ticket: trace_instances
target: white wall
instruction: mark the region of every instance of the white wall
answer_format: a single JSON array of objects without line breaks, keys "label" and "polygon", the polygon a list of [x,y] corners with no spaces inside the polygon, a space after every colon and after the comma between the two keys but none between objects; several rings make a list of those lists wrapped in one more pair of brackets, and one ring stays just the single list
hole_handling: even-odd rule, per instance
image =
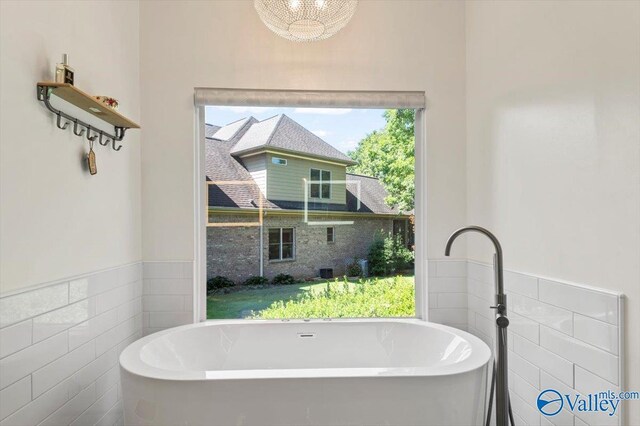
[{"label": "white wall", "polygon": [[68,53],[76,74],[76,85],[88,93],[111,95],[121,101],[120,111],[135,120],[139,119],[139,10],[137,2],[1,1],[0,6],[0,62],[2,70],[0,77],[0,230],[0,292],[137,261],[141,259],[140,192],[140,147],[138,131],[130,131],[125,138],[123,149],[117,153],[106,147],[95,146],[99,174],[92,176],[83,168],[82,157],[88,150],[88,140],[74,136],[70,130],[58,130],[52,115],[36,98],[36,81],[51,80],[53,69],[63,53]]},{"label": "white wall", "polygon": [[339,34],[322,43],[296,44],[276,36],[261,23],[251,2],[224,1],[204,2],[141,2],[141,73],[143,138],[143,251],[145,260],[193,260],[193,183],[194,87],[351,90],[426,90],[428,102],[427,120],[428,142],[428,205],[429,253],[442,253],[447,234],[465,221],[465,107],[464,4],[460,2],[362,1],[351,23]]},{"label": "white wall", "polygon": [[[640,323],[640,48],[640,2],[491,2],[467,2],[466,13],[467,50],[467,186],[468,221],[494,229],[504,245],[506,268],[621,291],[627,295],[626,367],[630,375],[625,388],[640,389],[640,335],[634,325]],[[470,258],[489,261],[489,246],[478,237],[469,237]],[[640,424],[640,405],[630,401],[628,424]]]}]

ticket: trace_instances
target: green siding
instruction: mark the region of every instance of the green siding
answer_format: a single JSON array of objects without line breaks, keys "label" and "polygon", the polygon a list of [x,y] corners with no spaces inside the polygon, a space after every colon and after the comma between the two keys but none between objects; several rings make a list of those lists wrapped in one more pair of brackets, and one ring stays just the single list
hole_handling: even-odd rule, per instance
[{"label": "green siding", "polygon": [[[332,180],[342,181],[346,180],[346,166],[326,163],[317,161],[298,158],[285,155],[268,153],[266,165],[267,169],[267,198],[271,200],[296,201],[304,201],[304,186],[303,179],[310,180],[310,169],[313,168],[330,171]],[[313,201],[320,202],[340,204],[346,204],[346,186],[343,182],[339,184],[331,184],[331,199],[312,199]],[[287,166],[273,164],[272,157],[284,158],[287,159]]]}]

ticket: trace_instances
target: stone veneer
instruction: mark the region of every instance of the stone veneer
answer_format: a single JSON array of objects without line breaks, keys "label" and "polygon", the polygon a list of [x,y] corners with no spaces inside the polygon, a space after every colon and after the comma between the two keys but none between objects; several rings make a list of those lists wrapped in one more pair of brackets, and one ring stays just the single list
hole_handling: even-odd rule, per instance
[{"label": "stone veneer", "polygon": [[[262,254],[264,261],[264,275],[270,279],[280,273],[290,274],[297,278],[309,278],[319,276],[319,268],[333,268],[335,277],[345,274],[345,266],[355,258],[366,258],[371,244],[377,234],[385,235],[391,232],[393,219],[386,217],[348,217],[326,216],[311,219],[315,221],[339,221],[354,220],[354,225],[307,225],[303,221],[302,215],[282,215],[268,214],[264,217]],[[219,275],[227,277],[237,282],[241,282],[251,276],[260,275],[260,227],[209,227],[207,231],[207,277]],[[268,228],[295,228],[296,251],[294,260],[282,261],[268,261]],[[214,217],[217,222],[246,222],[255,221],[255,216],[218,214]],[[335,226],[335,243],[328,243],[326,239],[326,230],[327,226]]]}]

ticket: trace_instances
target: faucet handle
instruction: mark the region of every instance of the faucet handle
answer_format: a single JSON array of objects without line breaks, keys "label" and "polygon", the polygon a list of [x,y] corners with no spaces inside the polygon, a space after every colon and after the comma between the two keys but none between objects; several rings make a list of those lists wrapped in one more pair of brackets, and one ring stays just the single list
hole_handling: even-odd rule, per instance
[{"label": "faucet handle", "polygon": [[501,315],[496,318],[496,325],[500,328],[507,328],[509,324],[509,321],[507,317],[502,315]]},{"label": "faucet handle", "polygon": [[502,315],[506,313],[506,305],[502,304],[498,304],[494,306],[490,306],[491,309],[496,309],[498,313]]}]

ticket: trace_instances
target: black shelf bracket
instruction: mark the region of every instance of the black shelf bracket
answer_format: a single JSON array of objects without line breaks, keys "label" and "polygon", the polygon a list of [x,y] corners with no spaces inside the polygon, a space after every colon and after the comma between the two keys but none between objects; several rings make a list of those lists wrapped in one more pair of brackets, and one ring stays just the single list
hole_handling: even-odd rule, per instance
[{"label": "black shelf bracket", "polygon": [[125,135],[127,128],[124,127],[114,126],[114,133],[112,134],[96,128],[75,117],[70,116],[62,111],[57,109],[51,105],[50,100],[52,90],[48,87],[37,84],[37,99],[45,104],[47,109],[57,116],[56,122],[58,129],[65,130],[71,124],[73,124],[73,133],[77,136],[81,137],[86,134],[86,138],[91,142],[97,140],[103,147],[111,143],[113,150],[118,151],[122,149],[121,143],[116,146],[116,142],[122,141]]}]

